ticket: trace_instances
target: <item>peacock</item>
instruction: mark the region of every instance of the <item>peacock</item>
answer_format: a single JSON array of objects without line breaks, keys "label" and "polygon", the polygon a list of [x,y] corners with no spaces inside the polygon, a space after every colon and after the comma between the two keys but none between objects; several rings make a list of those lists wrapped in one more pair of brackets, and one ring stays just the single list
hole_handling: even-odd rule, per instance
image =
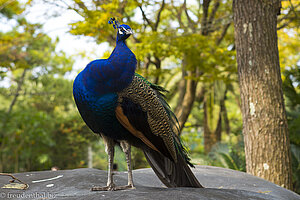
[{"label": "peacock", "polygon": [[[91,191],[106,190],[134,189],[131,165],[131,145],[143,150],[145,157],[152,168],[161,181],[168,187],[191,187],[202,188],[202,186],[192,172],[189,166],[193,166],[181,141],[178,135],[179,129],[177,118],[170,108],[165,99],[164,92],[167,92],[164,88],[150,82],[139,74],[135,73],[137,62],[135,55],[127,46],[125,41],[133,32],[129,25],[119,23],[115,18],[111,18],[109,21],[117,31],[116,46],[108,59],[98,59],[91,62],[78,74],[74,81],[73,88],[73,94],[77,107],[82,118],[87,125],[93,132],[101,135],[105,144],[105,150],[108,155],[108,177],[106,186],[96,186],[92,187]],[[115,145],[119,145],[125,154],[128,171],[128,185],[122,186],[117,186],[114,184],[112,171]]]}]

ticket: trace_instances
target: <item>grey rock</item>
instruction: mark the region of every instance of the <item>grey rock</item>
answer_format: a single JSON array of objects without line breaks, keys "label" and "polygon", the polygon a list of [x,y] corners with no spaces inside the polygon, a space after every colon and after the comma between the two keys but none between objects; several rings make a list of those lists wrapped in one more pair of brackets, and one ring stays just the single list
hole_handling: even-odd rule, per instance
[{"label": "grey rock", "polygon": [[[0,176],[0,199],[75,199],[91,200],[94,199],[130,199],[134,200],[147,199],[176,199],[185,199],[192,200],[196,199],[207,200],[283,200],[300,200],[300,195],[260,178],[241,172],[217,167],[207,166],[197,166],[193,171],[200,182],[206,188],[167,188],[163,185],[150,168],[135,170],[133,172],[134,181],[136,189],[131,189],[119,191],[101,191],[93,192],[89,190],[93,186],[106,186],[107,172],[102,170],[92,169],[86,168],[70,170],[50,171],[27,172],[14,174],[17,177],[31,186],[26,190],[6,189],[1,188],[8,183],[10,177]],[[114,178],[116,185],[123,185],[127,184],[127,172],[116,172]]]}]

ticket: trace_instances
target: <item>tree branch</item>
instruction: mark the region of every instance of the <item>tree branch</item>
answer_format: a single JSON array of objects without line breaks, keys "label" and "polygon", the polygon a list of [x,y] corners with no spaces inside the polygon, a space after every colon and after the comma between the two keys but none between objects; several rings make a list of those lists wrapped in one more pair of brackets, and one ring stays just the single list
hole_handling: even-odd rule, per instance
[{"label": "tree branch", "polygon": [[127,0],[123,0],[125,1],[121,2],[120,8],[118,9],[120,14],[122,14],[122,16],[125,12],[125,8],[127,3],[128,3]]},{"label": "tree branch", "polygon": [[157,17],[154,27],[154,31],[157,31],[158,26],[160,21],[161,13],[163,10],[165,6],[165,0],[163,0],[162,3],[162,4],[159,11],[157,15]]},{"label": "tree branch", "polygon": [[228,23],[223,27],[223,30],[220,37],[218,38],[216,44],[219,45],[221,43],[225,36],[229,27],[230,27],[231,23],[232,22]]},{"label": "tree branch", "polygon": [[[19,93],[21,89],[24,82],[25,74],[26,76],[27,69],[24,69],[24,70],[21,76],[19,81],[17,83],[17,90],[13,99],[11,103],[7,112],[7,116],[9,116],[12,111],[13,108],[15,104],[20,93]],[[7,118],[8,120],[8,117]]]},{"label": "tree branch", "polygon": [[[55,6],[59,8],[66,9],[72,9],[74,8],[70,7],[65,1],[60,0],[59,2],[61,2],[67,6],[65,7],[63,6],[58,3],[57,3],[53,1],[45,0],[43,0],[45,3]],[[75,10],[76,12],[78,11],[74,9]]]},{"label": "tree branch", "polygon": [[17,178],[11,174],[5,173],[0,173],[0,176],[10,176],[13,180],[10,181],[12,184],[15,180],[25,185],[24,188],[21,189],[25,190],[29,188],[29,185],[26,183]]},{"label": "tree branch", "polygon": [[0,6],[0,11],[6,7],[6,6],[15,1],[16,0],[10,0],[6,1],[6,2],[1,5],[3,6]]},{"label": "tree branch", "polygon": [[196,29],[195,24],[195,22],[191,19],[188,13],[186,5],[186,0],[184,0],[183,7],[183,8],[185,12],[185,14],[187,18],[189,26],[193,31],[194,33],[195,31],[195,27]]},{"label": "tree branch", "polygon": [[8,96],[22,95],[26,96],[24,95],[37,96],[47,95],[56,94],[56,92],[40,92],[34,93],[30,92],[30,93],[25,92],[23,93],[17,93],[19,94],[15,93],[8,94]]},{"label": "tree branch", "polygon": [[185,31],[187,28],[182,21],[182,16],[183,6],[182,6],[179,8],[177,9],[174,5],[173,7],[176,12],[175,14],[172,10],[172,14],[177,17],[177,18],[180,28],[183,28]]},{"label": "tree branch", "polygon": [[202,32],[201,30],[202,35],[206,35],[208,34],[207,29],[207,23],[208,11],[209,5],[211,1],[212,0],[203,0],[203,14],[201,26]]},{"label": "tree branch", "polygon": [[209,17],[208,23],[207,24],[209,30],[213,22],[217,11],[220,5],[220,0],[217,0],[214,4],[212,11]]},{"label": "tree branch", "polygon": [[288,19],[290,16],[292,12],[294,14],[297,19],[298,17],[298,15],[296,11],[295,11],[300,5],[300,4],[295,5],[297,6],[292,5],[291,9],[288,11],[288,13],[279,19],[278,18],[278,22],[282,22],[284,20]]},{"label": "tree branch", "polygon": [[295,14],[296,18],[298,18],[298,13],[296,12],[296,8],[300,6],[300,4],[299,4],[296,6],[294,6],[292,2],[290,1],[292,0],[289,0],[291,7],[292,8],[291,11],[292,12]]},{"label": "tree branch", "polygon": [[295,20],[295,21],[299,19],[296,9],[300,6],[300,4],[295,5],[295,7],[290,1],[291,7],[291,8],[286,15],[285,15],[279,19],[278,20],[277,24],[279,25],[279,23],[284,22],[282,21],[286,20],[286,22],[280,25],[277,29],[278,30],[279,30],[286,27],[287,26],[294,20]]},{"label": "tree branch", "polygon": [[[155,66],[157,70],[160,70],[161,68],[161,59],[159,59],[159,56],[158,58],[155,54],[154,56],[155,60],[154,64],[155,62]],[[155,78],[155,79],[154,83],[157,84],[158,84],[159,80],[159,76],[158,74]]]},{"label": "tree branch", "polygon": [[287,22],[278,27],[277,26],[277,30],[279,30],[286,27],[290,24],[292,20],[297,19],[295,18],[290,18]]},{"label": "tree branch", "polygon": [[148,19],[143,9],[141,4],[140,3],[139,4],[137,0],[136,1],[138,4],[138,6],[142,14],[143,18],[152,29],[153,31],[154,29],[153,23],[149,20],[151,19]]}]

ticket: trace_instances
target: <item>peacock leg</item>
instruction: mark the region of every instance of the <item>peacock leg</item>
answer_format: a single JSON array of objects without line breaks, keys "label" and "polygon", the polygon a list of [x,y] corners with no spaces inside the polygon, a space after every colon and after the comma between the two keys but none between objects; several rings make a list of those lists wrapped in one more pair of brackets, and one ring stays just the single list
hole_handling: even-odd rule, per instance
[{"label": "peacock leg", "polygon": [[121,147],[124,153],[125,153],[127,165],[128,173],[128,185],[124,186],[120,186],[120,189],[135,189],[135,188],[133,184],[133,180],[131,164],[131,146],[128,142],[124,141],[121,141],[120,144]]},{"label": "peacock leg", "polygon": [[102,136],[102,137],[106,147],[105,150],[108,155],[108,173],[107,186],[102,187],[98,186],[95,186],[90,189],[93,191],[107,191],[116,190],[116,187],[114,183],[113,182],[113,168],[114,154],[114,150],[115,142],[111,139],[103,135]]}]

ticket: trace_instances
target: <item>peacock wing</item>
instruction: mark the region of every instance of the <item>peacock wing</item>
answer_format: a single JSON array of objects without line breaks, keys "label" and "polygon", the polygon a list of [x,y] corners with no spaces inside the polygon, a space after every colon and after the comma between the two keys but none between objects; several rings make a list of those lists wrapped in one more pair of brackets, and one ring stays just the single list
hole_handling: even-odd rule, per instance
[{"label": "peacock wing", "polygon": [[170,113],[166,110],[165,106],[159,97],[159,93],[155,90],[153,90],[150,84],[144,78],[139,75],[136,75],[130,85],[121,92],[118,93],[119,98],[118,101],[118,105],[116,109],[116,115],[121,124],[134,135],[142,140],[146,145],[152,149],[157,151],[163,154],[172,160],[177,161],[177,155],[174,142],[174,135],[170,117]]}]

